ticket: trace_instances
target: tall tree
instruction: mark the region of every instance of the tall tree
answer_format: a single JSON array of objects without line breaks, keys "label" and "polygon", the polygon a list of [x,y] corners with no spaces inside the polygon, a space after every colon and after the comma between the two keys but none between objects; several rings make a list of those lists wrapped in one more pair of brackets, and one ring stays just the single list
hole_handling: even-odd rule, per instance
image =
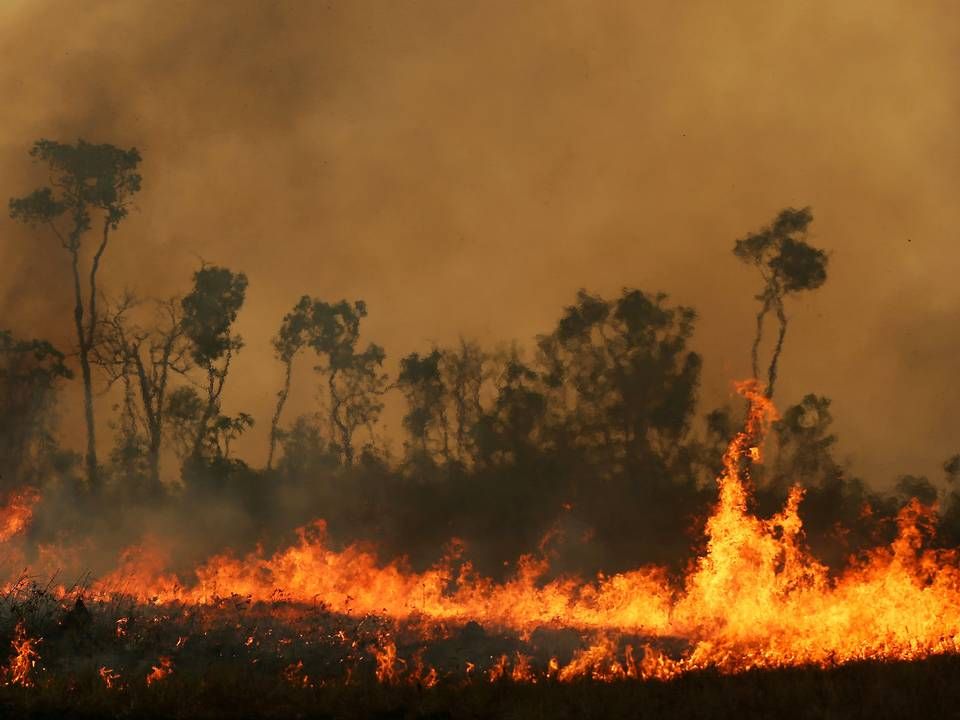
[{"label": "tall tree", "polygon": [[[10,199],[10,217],[31,225],[48,227],[70,256],[73,282],[74,319],[84,391],[84,405],[87,436],[86,463],[88,483],[94,491],[99,487],[91,365],[91,359],[98,319],[97,302],[97,275],[111,234],[127,215],[132,196],[141,189],[141,176],[137,171],[141,158],[136,148],[125,150],[106,144],[92,144],[80,139],[73,145],[42,139],[34,144],[29,154],[36,160],[47,164],[50,171],[50,185],[42,187],[23,197]],[[88,278],[86,301],[81,274],[83,238],[93,227],[96,215],[100,221],[99,238],[86,274]]]},{"label": "tall tree", "polygon": [[314,369],[326,379],[328,395],[330,424],[337,436],[336,442],[347,465],[352,464],[355,456],[354,438],[357,428],[366,427],[373,436],[373,427],[383,408],[382,397],[388,388],[387,376],[381,369],[386,355],[381,347],[371,342],[363,352],[357,350],[361,320],[368,314],[364,301],[357,301],[352,304],[344,300],[334,304],[317,301],[313,302],[311,323],[313,327],[309,344],[321,359]]},{"label": "tall tree", "polygon": [[[247,424],[245,420],[238,425],[220,416],[222,394],[233,356],[243,347],[243,339],[233,332],[233,325],[244,300],[248,282],[245,273],[235,273],[224,267],[204,266],[194,274],[194,288],[181,300],[183,333],[192,346],[190,351],[193,362],[206,376],[203,385],[205,396],[202,400],[202,409],[195,421],[192,455],[195,459],[203,455],[204,445],[211,439],[211,432],[221,426],[229,430],[241,430]],[[235,420],[250,419],[243,415]]]},{"label": "tall tree", "polygon": [[291,312],[284,316],[280,329],[272,342],[275,355],[284,365],[284,379],[281,389],[277,394],[277,404],[271,420],[269,443],[269,449],[266,466],[268,470],[272,468],[274,456],[279,434],[279,421],[290,391],[294,358],[306,347],[310,339],[315,333],[314,320],[316,316],[313,310],[319,301],[314,300],[307,296],[302,296]]},{"label": "tall tree", "polygon": [[788,208],[781,211],[772,223],[761,230],[736,241],[733,252],[742,261],[758,268],[763,280],[763,288],[756,298],[762,304],[756,318],[756,331],[751,350],[752,376],[759,378],[759,349],[762,342],[765,318],[771,312],[776,313],[779,329],[767,373],[767,397],[773,396],[779,358],[782,351],[788,321],[783,302],[789,294],[819,288],[826,280],[827,254],[806,242],[807,232],[813,217],[810,207],[800,209]]}]

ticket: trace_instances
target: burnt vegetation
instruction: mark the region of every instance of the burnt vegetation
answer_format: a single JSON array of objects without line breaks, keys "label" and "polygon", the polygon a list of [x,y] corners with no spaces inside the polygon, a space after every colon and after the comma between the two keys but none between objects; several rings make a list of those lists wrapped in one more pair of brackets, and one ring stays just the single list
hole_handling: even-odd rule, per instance
[{"label": "burnt vegetation", "polygon": [[[137,149],[40,140],[30,154],[50,170],[50,184],[10,202],[10,216],[36,227],[37,242],[58,242],[66,253],[65,277],[73,302],[74,347],[56,348],[47,341],[0,332],[0,464],[5,492],[31,486],[43,495],[27,534],[28,563],[52,543],[76,549],[91,574],[112,566],[120,549],[141,540],[146,529],[174,538],[174,568],[188,568],[215,552],[284,545],[298,526],[325,517],[333,545],[373,539],[382,558],[406,556],[415,569],[434,564],[451,538],[460,538],[480,573],[496,579],[522,554],[541,551],[551,557],[551,573],[589,576],[657,563],[679,573],[689,561],[712,503],[722,455],[743,417],[740,405],[705,409],[698,401],[702,358],[690,348],[698,315],[661,292],[628,287],[608,298],[580,289],[549,328],[527,345],[484,346],[472,339],[395,355],[365,336],[364,319],[376,310],[361,300],[324,297],[322,288],[303,288],[271,338],[240,338],[235,329],[249,285],[242,269],[210,264],[199,267],[176,298],[143,299],[102,288],[97,276],[113,242],[123,242],[123,220],[141,184]],[[44,640],[47,683],[41,695],[27,687],[4,690],[7,705],[41,714],[207,715],[452,716],[584,717],[591,710],[619,715],[699,717],[704,707],[719,715],[783,713],[813,697],[812,717],[832,704],[854,708],[859,687],[876,693],[863,715],[896,714],[889,682],[921,682],[930,698],[945,698],[943,677],[956,677],[956,659],[931,659],[922,665],[854,666],[828,671],[796,669],[727,678],[701,673],[667,683],[486,684],[382,685],[361,650],[379,628],[352,621],[351,637],[294,652],[269,634],[271,617],[241,605],[178,658],[179,670],[162,688],[133,685],[111,695],[98,668],[124,667],[146,676],[171,638],[158,638],[152,619],[134,608],[64,608],[45,594],[45,578],[30,578],[7,595],[0,613],[7,638],[19,619]],[[945,461],[943,484],[912,475],[897,479],[894,492],[876,491],[837,460],[830,399],[812,392],[781,412],[761,472],[754,472],[756,512],[769,516],[781,507],[793,482],[807,489],[800,511],[813,553],[830,567],[894,535],[896,513],[911,497],[939,505],[937,538],[950,545],[960,541],[959,459]],[[811,208],[786,208],[765,227],[734,240],[733,254],[762,275],[751,364],[772,397],[786,337],[790,296],[815,290],[827,280],[828,255],[808,242]],[[238,383],[233,362],[247,343],[273,343],[276,359],[276,406],[271,418],[224,412],[224,400]],[[59,392],[70,382],[82,382],[86,441],[82,453],[60,445],[56,431]],[[234,456],[235,441],[256,422],[269,424],[269,439],[257,464]],[[288,675],[296,660],[335,678],[354,667],[356,685],[330,688]],[[299,393],[318,397],[315,412],[290,418],[287,400]],[[484,658],[526,650],[513,638],[475,660],[482,673],[491,670]],[[400,428],[386,429],[383,417],[391,403],[402,408]],[[98,414],[111,414],[112,438],[96,437]],[[317,633],[348,625],[318,612]],[[83,576],[66,581],[82,599]],[[118,636],[120,618],[136,625]]]}]

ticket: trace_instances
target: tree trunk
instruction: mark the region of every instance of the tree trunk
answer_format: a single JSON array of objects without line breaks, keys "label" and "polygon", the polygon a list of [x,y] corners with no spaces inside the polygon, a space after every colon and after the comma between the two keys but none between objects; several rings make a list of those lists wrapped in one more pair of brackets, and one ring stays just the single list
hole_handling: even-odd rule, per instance
[{"label": "tree trunk", "polygon": [[96,453],[95,422],[92,387],[92,375],[89,357],[90,343],[84,329],[83,321],[84,311],[79,271],[79,253],[78,249],[71,250],[75,297],[74,319],[78,340],[78,346],[84,395],[84,414],[87,433],[87,446],[85,460],[87,478],[90,489],[95,492],[99,491],[98,470],[98,462]]},{"label": "tree trunk", "polygon": [[782,300],[778,301],[776,311],[780,326],[777,342],[775,346],[768,372],[768,383],[766,393],[767,398],[773,398],[775,382],[777,378],[777,365],[779,357],[781,353],[787,328],[787,318],[784,311]]},{"label": "tree trunk", "polygon": [[277,440],[279,423],[282,412],[290,390],[292,370],[292,358],[285,361],[285,370],[284,383],[282,388],[278,395],[278,402],[271,423],[268,458],[267,457],[266,469],[271,471]]},{"label": "tree trunk", "polygon": [[96,449],[94,409],[92,387],[92,376],[87,347],[83,346],[80,349],[80,360],[84,390],[84,407],[87,436],[86,464],[88,483],[93,491],[99,491],[98,463]]},{"label": "tree trunk", "polygon": [[762,335],[765,315],[769,312],[771,300],[768,295],[764,300],[763,305],[756,318],[756,332],[753,344],[751,350],[751,366],[753,378],[759,379],[759,361],[758,357],[760,344],[762,340]]},{"label": "tree trunk", "polygon": [[343,402],[337,393],[336,388],[336,371],[331,371],[328,381],[331,400],[331,422],[339,431],[341,439],[341,444],[344,457],[348,466],[353,465],[353,458],[352,435],[348,426],[341,420],[339,412]]},{"label": "tree trunk", "polygon": [[[154,388],[145,368],[140,352],[140,348],[138,344],[131,349],[136,367],[140,387],[141,401],[145,413],[148,436],[148,453],[147,458],[151,485],[150,492],[159,494],[161,488],[160,471],[160,450],[162,442],[163,414],[163,387],[165,386],[168,367],[166,363],[169,353],[164,358],[162,372],[161,384],[159,388]],[[154,401],[154,392],[157,396]]]}]

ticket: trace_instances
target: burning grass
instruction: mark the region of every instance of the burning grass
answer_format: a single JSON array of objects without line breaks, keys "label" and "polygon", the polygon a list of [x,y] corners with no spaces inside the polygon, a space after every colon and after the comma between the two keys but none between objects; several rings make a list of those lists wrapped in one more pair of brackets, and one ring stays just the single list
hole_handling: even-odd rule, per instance
[{"label": "burning grass", "polygon": [[[477,575],[456,543],[444,561],[430,570],[414,573],[401,562],[380,563],[372,553],[355,546],[339,552],[327,547],[321,524],[301,532],[298,542],[271,555],[218,556],[199,566],[192,582],[181,582],[149,548],[128,552],[115,572],[79,586],[39,585],[26,577],[9,584],[0,607],[0,627],[9,634],[10,660],[2,675],[8,696],[28,709],[72,708],[90,714],[118,712],[193,715],[205,712],[270,715],[308,712],[363,716],[373,713],[499,715],[499,697],[511,697],[542,717],[575,715],[601,697],[606,712],[630,700],[683,715],[699,693],[705,703],[724,696],[751,713],[799,693],[828,693],[825,707],[849,694],[848,678],[910,677],[909,661],[954,674],[960,631],[960,574],[956,551],[927,548],[933,510],[913,501],[901,511],[895,541],[852,559],[846,570],[833,576],[806,550],[798,510],[803,493],[795,488],[782,512],[764,520],[749,513],[748,465],[761,461],[761,439],[776,413],[755,383],[740,386],[752,405],[747,427],[731,442],[718,483],[720,499],[706,525],[706,548],[680,579],[652,567],[586,581],[574,577],[545,580],[546,558],[521,557],[514,577],[501,583]],[[23,503],[11,504],[25,525]],[[774,700],[750,695],[770,692]]]},{"label": "burning grass", "polygon": [[[61,599],[25,583],[15,596],[6,596],[0,615],[3,636],[10,638],[8,667],[30,668],[19,683],[6,671],[0,700],[11,713],[41,717],[507,717],[739,717],[777,714],[786,717],[908,717],[921,712],[944,717],[960,698],[960,658],[948,654],[910,663],[898,661],[855,662],[826,669],[811,665],[725,674],[716,668],[692,671],[669,680],[636,681],[648,660],[640,637],[602,637],[591,646],[581,635],[559,627],[540,627],[524,638],[509,632],[490,632],[475,623],[459,626],[424,624],[420,618],[401,623],[374,616],[358,618],[288,603],[249,603],[240,598],[224,598],[217,604],[142,605],[131,598],[86,603]],[[682,657],[684,643],[675,639],[670,653]],[[21,653],[25,638],[31,642],[33,653]]]}]

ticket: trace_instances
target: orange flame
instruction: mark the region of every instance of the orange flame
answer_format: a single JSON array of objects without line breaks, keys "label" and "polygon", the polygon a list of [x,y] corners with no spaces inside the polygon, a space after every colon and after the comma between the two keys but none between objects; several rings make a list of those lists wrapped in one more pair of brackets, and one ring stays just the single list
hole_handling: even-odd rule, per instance
[{"label": "orange flame", "polygon": [[6,684],[24,687],[32,687],[34,683],[31,675],[34,668],[40,658],[35,646],[41,641],[28,637],[24,623],[21,619],[16,625],[14,638],[11,642],[13,653],[5,673],[6,679]]},{"label": "orange flame", "polygon": [[158,665],[151,666],[151,670],[146,677],[146,684],[149,686],[169,676],[173,671],[173,664],[172,659],[168,656],[161,656],[158,661]]},{"label": "orange flame", "polygon": [[[561,578],[544,582],[548,561],[532,555],[519,558],[514,576],[503,583],[479,576],[469,563],[460,563],[455,542],[450,557],[425,572],[412,572],[401,559],[385,564],[356,544],[338,552],[328,547],[322,520],[300,530],[296,543],[267,557],[260,549],[244,557],[225,555],[212,558],[197,569],[195,581],[187,584],[165,570],[164,559],[148,548],[131,549],[124,555],[120,568],[94,585],[93,596],[106,597],[119,590],[133,593],[140,601],[210,603],[233,594],[262,602],[322,603],[329,611],[357,617],[368,615],[440,623],[474,621],[527,634],[538,626],[569,627],[594,639],[564,667],[552,658],[545,671],[535,670],[528,657],[503,655],[484,673],[489,680],[533,681],[541,676],[566,681],[583,676],[604,681],[627,678],[666,679],[691,670],[713,667],[725,672],[800,664],[833,665],[859,659],[910,659],[959,650],[960,638],[960,570],[956,551],[924,548],[933,524],[933,510],[913,501],[899,513],[897,538],[887,547],[875,548],[834,578],[806,549],[799,511],[804,491],[794,486],[781,512],[766,520],[749,513],[749,466],[761,461],[763,438],[778,414],[757,381],[736,385],[751,404],[744,430],[733,439],[724,455],[717,502],[705,526],[706,546],[681,582],[671,582],[664,568],[648,567],[588,580]],[[426,686],[437,681],[436,669],[426,669],[417,655],[408,669],[393,640],[382,634],[372,648],[378,681],[398,684],[402,678]],[[638,661],[631,646],[620,649],[619,637],[626,633],[686,640],[687,651],[674,660],[647,643]],[[173,667],[168,657],[146,679],[165,677]]]},{"label": "orange flame", "polygon": [[98,671],[99,676],[104,683],[107,689],[112,689],[117,687],[117,682],[120,678],[119,674],[114,672],[114,670],[105,666],[101,666]]},{"label": "orange flame", "polygon": [[381,636],[379,646],[373,645],[371,649],[374,655],[376,666],[375,672],[377,680],[382,683],[396,684],[398,678],[398,661],[396,644],[388,638]]},{"label": "orange flame", "polygon": [[23,488],[12,493],[8,499],[5,506],[0,511],[0,542],[7,542],[13,537],[23,532],[32,520],[34,508],[40,498],[39,492],[32,488]]}]

